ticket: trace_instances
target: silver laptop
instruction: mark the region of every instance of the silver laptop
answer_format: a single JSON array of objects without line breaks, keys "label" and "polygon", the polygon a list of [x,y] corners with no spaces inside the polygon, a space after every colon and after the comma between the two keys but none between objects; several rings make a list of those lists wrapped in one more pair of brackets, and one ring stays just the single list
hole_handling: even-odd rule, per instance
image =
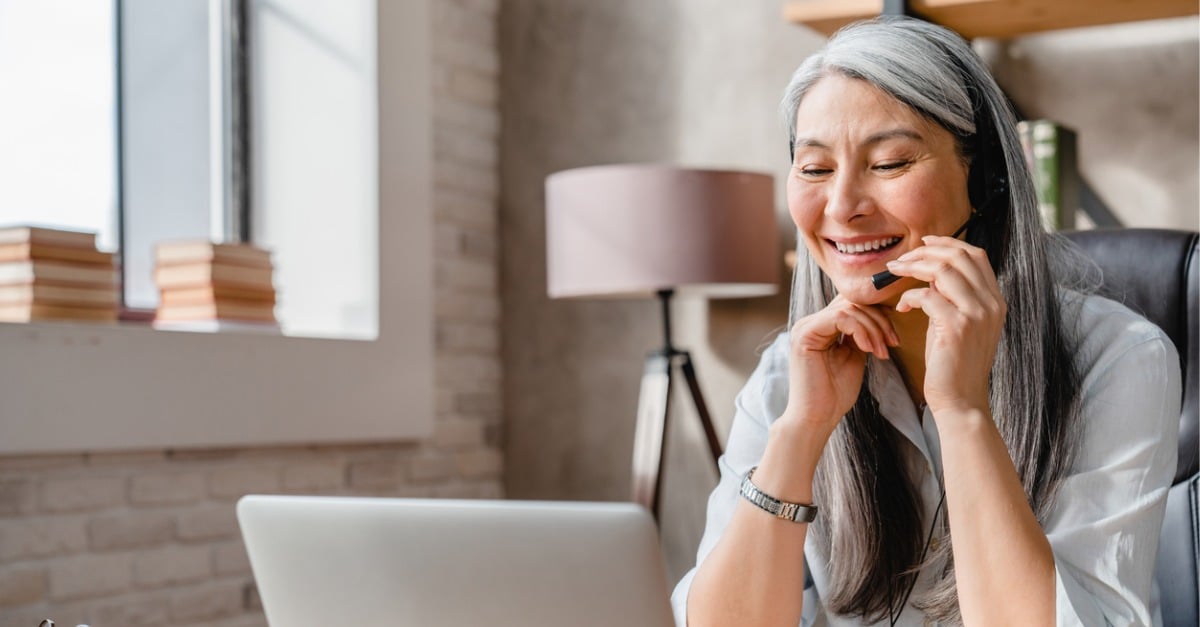
[{"label": "silver laptop", "polygon": [[646,511],[633,504],[270,496],[247,496],[238,501],[237,514],[267,619],[272,627],[380,626],[449,627],[672,626],[666,578],[654,525]]}]

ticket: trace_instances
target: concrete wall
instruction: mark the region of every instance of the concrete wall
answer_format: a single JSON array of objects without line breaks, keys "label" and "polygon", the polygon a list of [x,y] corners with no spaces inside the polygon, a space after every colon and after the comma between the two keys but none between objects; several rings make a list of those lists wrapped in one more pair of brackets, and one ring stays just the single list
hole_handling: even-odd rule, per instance
[{"label": "concrete wall", "polygon": [[[505,485],[511,498],[628,499],[634,414],[643,355],[661,341],[656,304],[650,301],[608,302],[549,301],[545,295],[543,178],[557,170],[600,163],[653,161],[759,170],[775,174],[779,191],[787,165],[786,140],[775,113],[778,96],[795,66],[824,40],[810,31],[783,23],[778,3],[731,3],[714,0],[661,1],[509,0],[502,5],[500,32],[502,70],[501,213],[506,451]],[[1029,112],[1072,121],[1083,137],[1084,166],[1098,190],[1131,225],[1166,225],[1196,229],[1196,20],[1031,37],[997,53],[1004,82]],[[677,303],[676,342],[694,353],[701,382],[722,436],[728,431],[734,397],[756,362],[755,348],[787,319],[783,295],[756,300]],[[715,481],[688,398],[677,393],[668,453],[663,538],[672,578],[690,567],[703,525],[705,497]],[[782,224],[788,223],[780,193],[778,203]]]},{"label": "concrete wall", "polygon": [[498,87],[499,57],[496,42],[497,0],[432,0],[434,148],[435,302],[437,332],[435,433],[427,442],[185,451],[138,451],[98,454],[0,456],[0,625],[32,626],[49,617],[61,625],[201,625],[209,627],[248,627],[265,625],[234,514],[235,500],[245,493],[269,493],[490,498],[503,497],[497,224]]}]

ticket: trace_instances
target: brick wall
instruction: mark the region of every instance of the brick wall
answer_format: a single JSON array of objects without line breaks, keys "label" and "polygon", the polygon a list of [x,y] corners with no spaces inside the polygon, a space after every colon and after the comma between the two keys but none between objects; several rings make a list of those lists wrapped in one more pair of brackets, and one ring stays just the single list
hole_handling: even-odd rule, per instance
[{"label": "brick wall", "polygon": [[268,493],[485,498],[502,496],[502,447],[497,238],[498,55],[495,35],[499,0],[433,0],[436,283],[436,417],[434,438],[421,443],[0,457],[0,626],[32,627],[45,617],[63,625],[87,623],[94,627],[157,625],[244,627],[265,625],[234,514],[235,500],[245,493]]}]

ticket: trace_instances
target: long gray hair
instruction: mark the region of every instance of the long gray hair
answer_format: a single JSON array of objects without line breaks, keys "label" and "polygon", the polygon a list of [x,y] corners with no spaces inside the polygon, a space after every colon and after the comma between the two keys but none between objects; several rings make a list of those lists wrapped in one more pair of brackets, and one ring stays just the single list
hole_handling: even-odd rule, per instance
[{"label": "long gray hair", "polygon": [[[1042,229],[1032,179],[1025,161],[1010,106],[983,63],[961,37],[939,26],[905,18],[881,18],[845,27],[795,71],[780,106],[794,143],[798,108],[811,86],[831,73],[864,80],[955,135],[961,155],[970,162],[968,189],[978,214],[966,234],[967,241],[986,250],[1009,309],[990,377],[991,412],[1012,458],[1035,516],[1044,523],[1078,446],[1079,376],[1073,362],[1046,246],[1057,246]],[[961,623],[950,542],[943,542],[920,564],[927,525],[936,524],[949,534],[945,511],[934,521],[923,521],[919,499],[901,460],[900,448],[907,445],[880,415],[867,376],[857,402],[833,434],[816,472],[815,496],[826,512],[813,527],[814,538],[829,550],[830,590],[822,592],[827,608],[837,614],[860,616],[875,622],[902,610],[905,594],[923,566],[942,575],[932,591],[913,601],[930,616],[944,623]],[[794,276],[789,324],[826,306],[835,293],[832,285],[801,244]]]}]

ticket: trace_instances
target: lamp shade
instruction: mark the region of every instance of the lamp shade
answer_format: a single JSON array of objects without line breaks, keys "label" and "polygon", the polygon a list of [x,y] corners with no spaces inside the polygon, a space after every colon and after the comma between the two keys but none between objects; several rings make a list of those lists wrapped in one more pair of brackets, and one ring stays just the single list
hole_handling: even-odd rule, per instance
[{"label": "lamp shade", "polygon": [[546,181],[547,281],[551,298],[591,297],[612,298],[654,296],[659,290],[672,289],[680,295],[701,295],[713,298],[751,297],[773,294],[778,290],[780,256],[771,175],[747,172],[689,169],[663,165],[630,164],[587,167],[550,174]]}]

